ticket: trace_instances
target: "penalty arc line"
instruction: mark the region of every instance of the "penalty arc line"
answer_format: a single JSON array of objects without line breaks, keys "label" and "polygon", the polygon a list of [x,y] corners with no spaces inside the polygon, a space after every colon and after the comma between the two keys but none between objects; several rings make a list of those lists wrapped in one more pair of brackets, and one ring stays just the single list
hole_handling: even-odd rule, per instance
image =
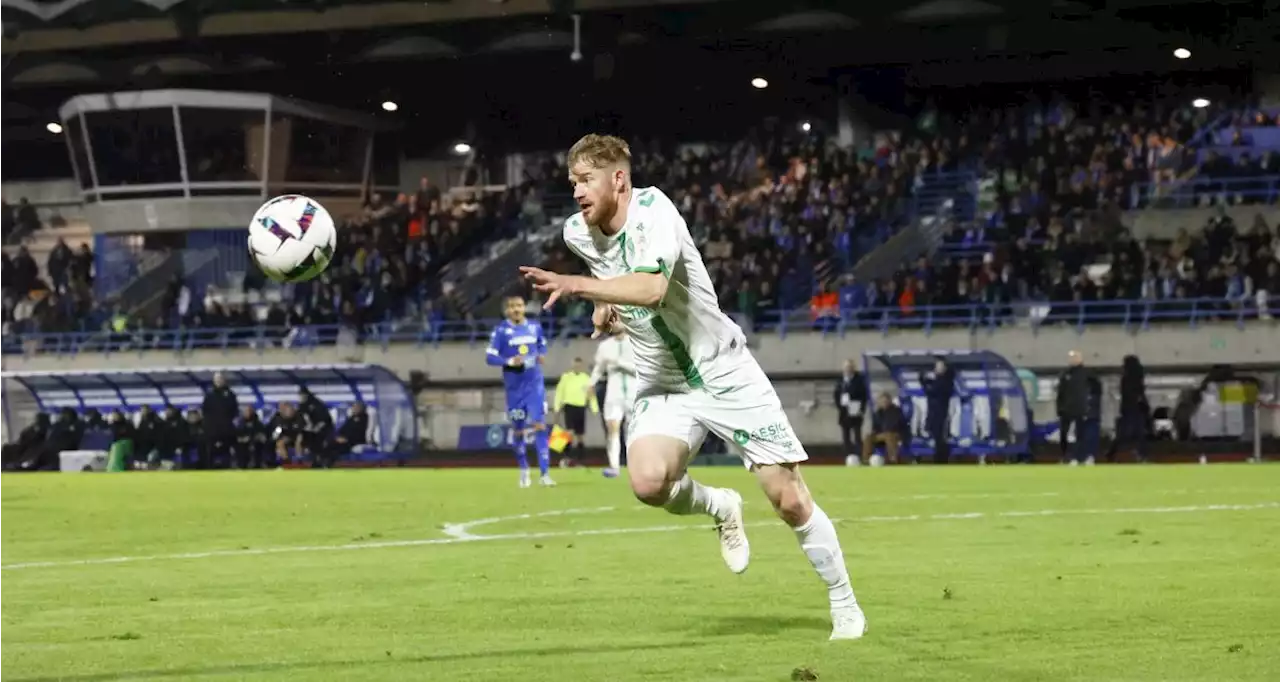
[{"label": "penalty arc line", "polygon": [[[0,566],[1,570],[94,566],[172,560],[259,556],[295,553],[352,551],[361,550],[459,544],[476,542],[510,540],[529,540],[560,537],[616,535],[709,529],[708,525],[691,523],[633,527],[478,535],[470,531],[477,527],[510,521],[610,511],[616,507],[570,509],[481,519],[460,523],[443,524],[442,530],[448,537],[440,538],[327,545],[308,545],[150,555],[13,563]],[[987,518],[1018,518],[1076,515],[1193,513],[1227,511],[1250,511],[1280,508],[1280,501],[1252,504],[1234,504],[1096,509],[1053,509],[989,512],[971,512],[857,517],[832,521],[850,523],[878,523],[889,522],[967,520]],[[780,520],[769,524],[752,525],[779,525]]]}]

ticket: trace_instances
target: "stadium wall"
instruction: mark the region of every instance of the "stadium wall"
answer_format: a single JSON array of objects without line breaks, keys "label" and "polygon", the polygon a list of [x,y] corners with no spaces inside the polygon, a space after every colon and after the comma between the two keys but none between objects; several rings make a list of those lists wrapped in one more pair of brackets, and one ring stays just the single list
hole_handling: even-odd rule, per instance
[{"label": "stadium wall", "polygon": [[[841,362],[870,350],[984,349],[998,352],[1017,367],[1042,368],[1062,367],[1070,350],[1081,350],[1088,364],[1098,367],[1119,367],[1125,354],[1137,354],[1147,366],[1200,368],[1214,364],[1249,366],[1280,363],[1280,327],[1267,323],[1250,323],[1242,328],[1230,323],[1156,326],[1136,334],[1114,327],[1092,327],[1078,333],[1074,328],[1002,328],[994,330],[941,329],[930,334],[914,331],[859,331],[843,335],[802,332],[756,335],[751,344],[764,369],[772,376],[825,374],[837,371]],[[149,368],[157,365],[196,366],[231,366],[361,363],[383,365],[407,380],[410,372],[423,372],[431,383],[493,383],[498,374],[483,361],[484,334],[474,343],[452,342],[435,345],[404,344],[327,347],[304,350],[271,348],[260,351],[250,349],[124,352],[109,354],[87,352],[74,355],[8,355],[3,358],[4,370],[76,370]],[[590,362],[596,344],[586,339],[553,342],[545,369],[549,377],[559,376],[577,356]]]}]

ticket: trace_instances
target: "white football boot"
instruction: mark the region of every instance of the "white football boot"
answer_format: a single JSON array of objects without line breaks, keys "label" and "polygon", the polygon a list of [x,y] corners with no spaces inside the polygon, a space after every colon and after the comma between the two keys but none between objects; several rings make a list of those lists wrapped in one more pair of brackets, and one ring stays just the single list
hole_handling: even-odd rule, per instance
[{"label": "white football boot", "polygon": [[541,476],[539,481],[540,485],[544,487],[555,487],[556,483],[547,473]]},{"label": "white football boot", "polygon": [[531,480],[531,476],[528,470],[524,470],[520,472],[519,483],[519,487],[523,489],[531,487],[532,482]]},{"label": "white football boot", "polygon": [[749,565],[750,551],[743,521],[743,500],[736,491],[726,489],[724,492],[727,497],[728,509],[723,519],[717,524],[716,529],[720,540],[722,557],[729,570],[737,575],[743,573]]},{"label": "white football boot", "polygon": [[832,630],[829,641],[860,639],[867,631],[867,619],[858,604],[845,607],[833,608],[831,612],[832,620]]}]

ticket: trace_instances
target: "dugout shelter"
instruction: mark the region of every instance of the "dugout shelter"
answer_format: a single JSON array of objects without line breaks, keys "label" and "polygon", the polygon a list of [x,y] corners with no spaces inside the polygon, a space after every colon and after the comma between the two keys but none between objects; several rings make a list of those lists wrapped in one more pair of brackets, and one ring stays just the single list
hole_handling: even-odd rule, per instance
[{"label": "dugout shelter", "polygon": [[377,365],[361,364],[230,367],[164,367],[131,370],[3,372],[5,434],[16,434],[34,419],[35,412],[53,413],[68,407],[81,414],[92,408],[105,414],[118,409],[133,419],[144,404],[158,411],[169,405],[184,411],[201,406],[205,393],[211,388],[214,374],[223,372],[240,405],[253,405],[265,422],[276,410],[279,402],[297,402],[299,389],[305,387],[328,407],[336,425],[341,426],[352,403],[359,401],[366,405],[370,423],[369,442],[374,446],[352,457],[364,461],[403,459],[415,453],[417,440],[417,417],[412,390],[390,370]]},{"label": "dugout shelter", "polygon": [[955,372],[956,386],[949,410],[948,429],[953,456],[1023,455],[1029,452],[1033,423],[1024,386],[1015,367],[1000,354],[984,350],[893,350],[864,352],[863,361],[869,389],[872,376],[888,374],[898,386],[898,401],[910,427],[910,437],[905,450],[912,457],[932,456],[935,448],[926,431],[928,405],[920,375],[931,373],[938,358],[944,360]]}]

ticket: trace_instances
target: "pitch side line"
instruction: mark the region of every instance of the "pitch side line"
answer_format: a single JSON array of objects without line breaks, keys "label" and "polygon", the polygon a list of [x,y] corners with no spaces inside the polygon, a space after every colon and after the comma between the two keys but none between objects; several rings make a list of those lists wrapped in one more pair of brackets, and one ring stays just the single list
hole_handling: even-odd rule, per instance
[{"label": "pitch side line", "polygon": [[[0,569],[7,570],[93,566],[171,560],[253,556],[313,552],[334,552],[507,540],[526,540],[561,537],[633,534],[708,529],[707,523],[672,524],[627,528],[611,528],[570,531],[525,532],[488,535],[479,535],[470,531],[478,527],[516,520],[612,511],[616,507],[597,507],[560,510],[480,519],[466,522],[445,524],[441,529],[448,537],[443,538],[304,546],[291,546],[199,552],[5,564]],[[1054,509],[990,512],[941,513],[889,516],[866,516],[847,519],[832,519],[837,522],[868,523],[943,520],[965,520],[989,518],[1039,517],[1077,515],[1197,513],[1206,512],[1280,509],[1280,501],[1254,504],[1234,504],[1096,509]],[[752,525],[780,525],[779,520],[768,524],[757,523]]]}]

